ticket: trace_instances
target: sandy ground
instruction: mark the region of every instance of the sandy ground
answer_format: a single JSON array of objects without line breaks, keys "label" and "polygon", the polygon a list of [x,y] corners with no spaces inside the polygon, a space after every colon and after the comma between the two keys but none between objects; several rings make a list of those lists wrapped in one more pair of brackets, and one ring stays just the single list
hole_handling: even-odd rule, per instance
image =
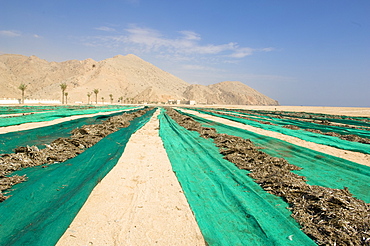
[{"label": "sandy ground", "polygon": [[266,130],[251,126],[236,122],[226,119],[205,114],[198,113],[200,112],[181,109],[182,111],[190,113],[207,119],[222,123],[228,125],[233,126],[263,135],[269,136],[289,142],[297,145],[315,150],[324,153],[335,156],[361,164],[365,165],[370,166],[370,155],[365,154],[351,151],[343,150],[328,146],[306,141],[295,137],[285,135],[281,133]]},{"label": "sandy ground", "polygon": [[[121,158],[117,164],[95,188],[73,222],[56,245],[175,245],[205,245],[204,240],[180,186],[173,172],[161,140],[158,135],[159,123],[155,115],[145,126],[132,135]],[[313,149],[359,163],[370,166],[370,155],[347,151],[308,142],[289,136],[249,126],[228,120],[191,111],[205,118],[213,120],[284,140],[301,146]],[[31,123],[15,126],[0,128],[0,133],[29,129],[59,123],[64,120],[70,120],[85,115],[71,117],[67,119],[59,119],[52,122]],[[370,109],[337,108],[337,114],[370,116]],[[335,114],[335,108],[317,109],[319,108],[289,107],[291,111],[321,112]],[[254,109],[271,110],[267,107],[253,106]],[[285,107],[277,110],[287,110]]]},{"label": "sandy ground", "polygon": [[132,109],[127,109],[123,110],[113,111],[93,114],[77,115],[69,117],[60,118],[55,120],[50,121],[38,122],[25,123],[25,124],[10,126],[4,127],[0,127],[0,134],[2,134],[10,132],[26,130],[42,127],[53,125],[67,121],[75,120],[75,119],[87,117],[91,117],[99,115],[106,115],[124,111],[131,110]]},{"label": "sandy ground", "polygon": [[131,137],[122,156],[117,164],[95,188],[86,202],[68,229],[58,242],[58,246],[71,245],[206,245],[178,181],[172,169],[161,139],[158,134],[159,122],[155,114],[148,123]]}]

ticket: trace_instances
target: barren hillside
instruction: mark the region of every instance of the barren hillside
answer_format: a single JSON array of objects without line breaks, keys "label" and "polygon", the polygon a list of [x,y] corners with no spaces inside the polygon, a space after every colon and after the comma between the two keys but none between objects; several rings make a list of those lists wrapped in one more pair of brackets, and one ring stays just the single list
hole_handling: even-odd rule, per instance
[{"label": "barren hillside", "polygon": [[[98,100],[110,101],[110,94],[114,95],[112,101],[117,102],[119,98],[123,97],[125,101],[136,102],[140,101],[153,102],[165,102],[170,99],[193,100],[201,103],[220,104],[277,105],[276,101],[239,82],[223,82],[209,86],[197,85],[191,85],[176,76],[162,70],[134,55],[119,55],[99,62],[89,59],[81,61],[73,60],[62,62],[49,62],[34,56],[28,57],[20,55],[5,54],[0,56],[0,98],[20,98],[19,84],[23,83],[27,85],[26,98],[49,99],[61,99],[60,83],[67,83],[68,102],[88,102],[87,93],[91,93],[95,89],[99,89]],[[94,93],[90,99],[95,100]]]},{"label": "barren hillside", "polygon": [[207,86],[199,85],[190,85],[184,93],[185,97],[191,100],[195,100],[200,103],[211,104],[225,104],[248,105],[278,105],[278,102],[268,97],[248,86],[240,82],[236,81],[227,81]]}]

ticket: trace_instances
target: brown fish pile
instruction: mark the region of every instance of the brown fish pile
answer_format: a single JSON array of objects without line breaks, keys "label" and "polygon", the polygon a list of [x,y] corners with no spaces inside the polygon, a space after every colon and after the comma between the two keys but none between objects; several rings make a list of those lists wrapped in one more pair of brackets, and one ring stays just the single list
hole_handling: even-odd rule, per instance
[{"label": "brown fish pile", "polygon": [[60,163],[77,156],[95,144],[108,135],[122,128],[128,127],[130,124],[129,122],[135,118],[143,115],[153,108],[147,108],[131,113],[125,113],[121,115],[111,117],[100,124],[90,125],[85,125],[80,128],[75,129],[71,131],[71,136],[67,138],[58,138],[48,145],[44,149],[40,149],[34,146],[19,147],[15,149],[15,153],[1,155],[0,160],[0,203],[9,197],[3,194],[4,191],[10,188],[14,185],[25,181],[27,177],[15,175],[10,177],[8,176],[13,172],[24,168],[48,164]]},{"label": "brown fish pile", "polygon": [[238,167],[250,171],[248,175],[254,179],[264,189],[268,192],[283,198],[290,206],[292,212],[292,216],[301,226],[303,231],[319,245],[370,245],[370,205],[361,200],[354,198],[347,188],[341,189],[334,189],[318,186],[307,185],[305,178],[290,171],[295,170],[300,170],[301,168],[288,163],[285,159],[273,157],[263,152],[250,141],[250,140],[224,134],[220,134],[213,128],[205,128],[188,116],[183,115],[169,108],[166,113],[180,125],[189,130],[196,131],[204,138],[212,138],[219,149],[220,153],[224,155],[224,159],[233,163]]}]

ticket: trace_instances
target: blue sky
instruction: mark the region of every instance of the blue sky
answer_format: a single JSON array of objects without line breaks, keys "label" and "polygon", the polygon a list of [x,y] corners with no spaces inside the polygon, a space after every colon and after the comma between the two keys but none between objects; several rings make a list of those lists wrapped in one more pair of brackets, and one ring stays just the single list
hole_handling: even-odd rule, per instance
[{"label": "blue sky", "polygon": [[10,54],[34,55],[49,61],[81,60],[91,58],[98,61],[118,55],[134,54],[162,69],[177,76],[190,83],[207,85],[225,81],[239,81],[277,100],[283,105],[342,106],[370,106],[370,0],[364,0],[189,0],[41,0],[0,0],[0,54]]}]

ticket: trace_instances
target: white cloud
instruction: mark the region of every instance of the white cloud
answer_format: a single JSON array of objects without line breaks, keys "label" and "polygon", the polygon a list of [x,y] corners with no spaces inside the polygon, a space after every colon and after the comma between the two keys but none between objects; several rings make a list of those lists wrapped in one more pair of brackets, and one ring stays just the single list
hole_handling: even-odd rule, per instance
[{"label": "white cloud", "polygon": [[128,32],[128,35],[119,37],[116,40],[131,44],[143,46],[147,48],[149,50],[153,49],[155,50],[161,47],[170,47],[171,45],[171,41],[166,39],[162,37],[161,33],[155,30],[145,28],[133,27],[125,30]]},{"label": "white cloud", "polygon": [[[235,42],[231,42],[223,44],[202,44],[201,35],[191,30],[185,30],[177,32],[181,35],[174,38],[167,37],[157,30],[148,28],[139,27],[135,25],[131,25],[129,28],[125,29],[125,33],[109,36],[105,35],[86,38],[85,44],[91,46],[102,46],[112,48],[119,48],[128,53],[133,51],[141,53],[148,53],[153,52],[158,54],[156,55],[171,55],[178,59],[189,60],[189,57],[193,58],[202,56],[203,57],[217,56],[221,58],[229,57],[231,59],[240,59],[251,55],[255,52],[268,52],[273,50],[273,48],[259,48],[241,47]],[[105,31],[116,31],[115,29],[105,26],[94,29]]]},{"label": "white cloud", "polygon": [[244,58],[244,57],[252,55],[255,52],[270,52],[275,50],[275,49],[271,47],[258,49],[248,48],[250,47],[246,47],[244,48],[236,48],[232,54],[230,55],[229,56],[233,58]]},{"label": "white cloud", "polygon": [[0,36],[15,37],[21,36],[21,33],[17,31],[11,30],[0,30]]},{"label": "white cloud", "polygon": [[261,51],[268,52],[276,50],[274,49],[276,48],[269,47],[267,48],[263,48],[259,50]]},{"label": "white cloud", "polygon": [[199,34],[196,33],[192,31],[179,31],[179,33],[183,34],[185,37],[185,39],[192,40],[199,40],[201,39]]},{"label": "white cloud", "polygon": [[33,37],[36,38],[40,38],[42,37],[36,34],[34,34]]},{"label": "white cloud", "polygon": [[99,27],[95,28],[96,30],[109,32],[113,32],[117,31],[113,28],[104,26]]},{"label": "white cloud", "polygon": [[199,45],[199,40],[201,40],[200,35],[194,32],[190,31],[179,31],[183,36],[174,39],[166,38],[159,32],[156,30],[145,28],[135,27],[127,29],[128,35],[121,38],[122,42],[129,43],[135,45],[139,45],[143,46],[148,50],[155,50],[164,49],[168,52],[172,53],[195,54],[219,54],[225,51],[232,51],[237,47],[236,43],[232,43],[217,45],[212,44],[204,45]]},{"label": "white cloud", "polygon": [[195,45],[188,50],[188,52],[194,53],[205,54],[219,54],[225,51],[231,51],[235,49],[235,43],[227,43],[229,44],[215,45],[211,45],[213,44],[203,46],[197,45]]},{"label": "white cloud", "polygon": [[231,57],[236,58],[245,58],[243,57],[252,55],[255,50],[255,49],[250,48],[246,47],[247,48],[239,48],[235,49],[233,53],[229,56]]}]

